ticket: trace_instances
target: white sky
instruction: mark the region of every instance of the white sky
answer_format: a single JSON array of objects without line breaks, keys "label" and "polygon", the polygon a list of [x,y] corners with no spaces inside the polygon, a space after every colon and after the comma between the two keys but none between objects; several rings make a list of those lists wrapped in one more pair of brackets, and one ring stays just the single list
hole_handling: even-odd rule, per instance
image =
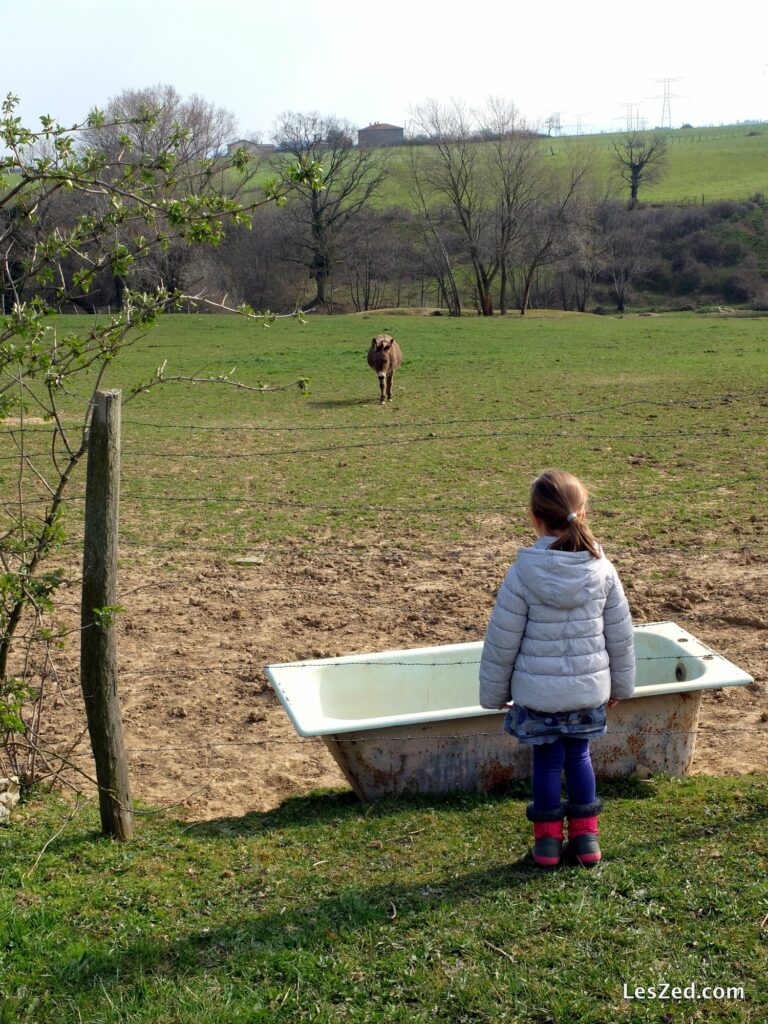
[{"label": "white sky", "polygon": [[39,0],[30,6],[17,0],[0,0],[0,97],[11,91],[22,98],[20,112],[28,125],[45,113],[69,125],[124,90],[161,83],[173,85],[184,97],[194,93],[235,113],[243,135],[256,130],[268,137],[277,114],[288,109],[334,114],[362,127],[377,120],[405,126],[409,108],[430,97],[446,102],[455,97],[477,107],[491,94],[510,98],[530,121],[559,110],[565,130],[574,131],[579,115],[584,130],[620,130],[626,125],[627,103],[652,126],[661,123],[663,85],[653,79],[670,79],[672,126],[768,118],[768,5],[762,0],[732,0],[716,9],[692,0],[650,0],[632,5],[609,0],[547,0],[541,4],[511,0],[281,0],[127,0],[113,7],[109,0]]}]

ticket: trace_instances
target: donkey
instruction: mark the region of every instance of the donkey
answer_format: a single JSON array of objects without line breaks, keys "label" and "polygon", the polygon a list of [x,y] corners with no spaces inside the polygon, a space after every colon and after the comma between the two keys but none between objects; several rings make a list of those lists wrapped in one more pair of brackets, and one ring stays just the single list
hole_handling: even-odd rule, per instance
[{"label": "donkey", "polygon": [[380,402],[383,403],[387,400],[392,401],[392,382],[394,373],[402,363],[402,352],[396,340],[388,334],[379,334],[373,338],[367,356],[368,365],[376,372],[379,381],[380,391]]}]

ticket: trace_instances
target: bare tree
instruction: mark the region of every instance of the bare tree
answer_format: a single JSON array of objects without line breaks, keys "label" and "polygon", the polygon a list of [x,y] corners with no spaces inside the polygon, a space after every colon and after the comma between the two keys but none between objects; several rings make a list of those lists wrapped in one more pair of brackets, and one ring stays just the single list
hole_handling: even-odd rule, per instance
[{"label": "bare tree", "polygon": [[401,183],[409,195],[416,212],[421,226],[422,244],[425,250],[426,262],[437,282],[441,305],[446,306],[451,317],[460,317],[462,309],[460,294],[453,266],[453,261],[442,215],[442,209],[432,207],[428,199],[427,184],[422,171],[422,158],[416,147],[411,147],[409,155],[409,165],[401,177]]},{"label": "bare tree", "polygon": [[[381,151],[374,149],[358,149],[353,144],[354,126],[349,122],[334,117],[311,113],[286,112],[280,115],[276,124],[273,138],[280,150],[293,156],[303,166],[318,164],[322,168],[323,186],[321,190],[289,179],[286,184],[293,189],[289,207],[293,212],[297,230],[297,245],[302,253],[295,259],[306,264],[315,287],[315,295],[303,306],[332,308],[331,279],[332,270],[339,257],[338,246],[340,232],[375,196],[385,177],[386,172]],[[289,169],[278,153],[272,165],[279,178],[289,175]]]},{"label": "bare tree", "polygon": [[473,117],[457,100],[449,107],[441,106],[436,100],[429,100],[413,109],[412,114],[415,123],[429,140],[430,146],[414,151],[413,166],[417,167],[421,190],[425,198],[425,205],[446,204],[452,210],[463,235],[474,278],[478,307],[483,315],[493,315],[492,286],[500,268],[498,250],[494,243],[493,228],[494,219],[488,177],[483,166],[484,156]]},{"label": "bare tree", "polygon": [[555,171],[550,175],[548,184],[542,183],[536,203],[526,224],[526,231],[520,254],[519,263],[522,275],[520,314],[525,315],[529,305],[534,279],[541,269],[562,260],[568,251],[568,230],[571,217],[576,208],[579,195],[587,180],[590,167],[590,154],[586,151],[573,151],[569,165],[563,172]]},{"label": "bare tree", "polygon": [[543,176],[541,140],[520,117],[514,105],[508,100],[492,97],[482,110],[469,112],[459,102],[445,108],[432,99],[414,109],[414,121],[431,142],[431,148],[414,151],[412,166],[422,197],[420,206],[423,216],[433,204],[441,202],[451,209],[465,242],[465,249],[472,268],[478,308],[483,315],[493,315],[493,287],[498,279],[500,311],[506,314],[511,255],[519,247],[539,198]]},{"label": "bare tree", "polygon": [[626,133],[619,142],[614,143],[614,162],[619,171],[621,177],[630,187],[630,200],[629,207],[633,210],[637,205],[640,185],[646,185],[658,180],[664,172],[668,156],[668,144],[666,136],[656,133],[649,137],[640,132],[634,130]]},{"label": "bare tree", "polygon": [[611,188],[607,191],[602,186],[599,191],[587,188],[582,191],[573,209],[568,232],[567,254],[564,261],[561,282],[563,309],[575,308],[580,312],[585,312],[594,288],[606,269],[608,262],[608,245],[605,227],[617,205]]},{"label": "bare tree", "polygon": [[306,289],[306,271],[299,265],[288,261],[287,257],[291,254],[295,231],[284,211],[270,206],[254,212],[252,226],[231,228],[219,246],[212,250],[199,251],[188,270],[196,274],[195,290],[203,289],[208,293],[227,297],[228,304],[240,305],[245,304],[255,309],[268,310],[279,313],[287,313],[295,310]]},{"label": "bare tree", "polygon": [[[133,159],[141,157],[148,170],[168,168],[170,159],[175,177],[188,193],[204,193],[222,185],[222,172],[232,163],[223,159],[227,145],[237,136],[237,121],[233,113],[208,101],[195,93],[185,100],[173,86],[160,84],[139,89],[129,89],[110,99],[105,110],[107,123],[88,132],[89,145],[115,159],[123,151]],[[230,180],[227,191],[232,192],[235,182]],[[246,183],[242,179],[236,183],[241,190]]]},{"label": "bare tree", "polygon": [[638,211],[634,214],[615,206],[606,205],[600,212],[600,219],[603,227],[607,257],[607,268],[611,278],[616,299],[617,312],[624,313],[631,286],[637,278],[648,266],[648,251],[653,220],[648,215],[654,211]]},{"label": "bare tree", "polygon": [[[412,262],[408,249],[401,236],[400,225],[408,225],[409,217],[408,212],[397,208],[390,208],[383,211],[372,209],[362,210],[359,216],[349,223],[342,239],[346,277],[352,303],[357,311],[362,311],[380,308],[385,305],[399,304],[397,297],[403,277],[404,264]],[[391,302],[386,301],[392,291],[394,295]]]},{"label": "bare tree", "polygon": [[[238,131],[235,115],[196,94],[184,99],[173,86],[158,84],[144,88],[126,90],[108,101],[103,123],[87,131],[87,143],[118,173],[127,162],[139,166],[145,178],[163,178],[167,196],[182,195],[196,198],[202,212],[209,195],[220,194],[233,201],[248,194],[260,162],[247,154],[228,155],[226,151]],[[127,287],[152,288],[159,282],[172,291],[192,288],[191,274],[196,273],[191,249],[186,239],[178,239],[154,250],[151,257],[143,263],[140,276],[133,270],[129,276],[117,273],[110,285],[102,280],[98,294],[84,297],[87,303],[100,298],[103,304],[120,306]],[[158,228],[165,231],[174,218],[171,206],[167,215],[157,219]],[[241,173],[233,175],[232,166],[237,164]],[[103,206],[104,197],[97,199]],[[84,197],[78,197],[82,207]]]},{"label": "bare tree", "polygon": [[499,267],[499,308],[502,315],[507,313],[507,295],[510,276],[510,259],[515,247],[520,243],[531,215],[537,204],[542,183],[545,179],[540,139],[520,117],[513,103],[492,96],[484,109],[475,116],[490,141],[485,146],[488,165],[490,191],[494,205],[495,248]]}]

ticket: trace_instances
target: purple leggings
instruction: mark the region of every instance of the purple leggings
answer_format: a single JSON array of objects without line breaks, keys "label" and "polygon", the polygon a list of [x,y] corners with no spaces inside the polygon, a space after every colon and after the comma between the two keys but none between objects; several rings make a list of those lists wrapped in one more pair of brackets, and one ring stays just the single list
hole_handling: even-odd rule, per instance
[{"label": "purple leggings", "polygon": [[591,804],[596,798],[595,776],[590,757],[589,739],[562,736],[550,743],[534,745],[533,754],[532,792],[534,806],[537,811],[546,811],[558,807],[561,801],[561,774],[564,767],[568,800],[574,804]]}]

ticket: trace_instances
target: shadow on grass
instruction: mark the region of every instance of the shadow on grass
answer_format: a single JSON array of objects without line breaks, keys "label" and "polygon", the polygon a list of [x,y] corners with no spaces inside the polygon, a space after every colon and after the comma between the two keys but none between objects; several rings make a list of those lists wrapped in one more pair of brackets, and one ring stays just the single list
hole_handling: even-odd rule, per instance
[{"label": "shadow on grass", "polygon": [[[459,793],[389,798],[373,803],[364,803],[350,790],[319,790],[303,796],[290,797],[272,811],[247,813],[241,816],[219,818],[183,826],[185,833],[198,838],[227,840],[235,836],[250,835],[268,830],[299,828],[357,818],[378,818],[404,815],[430,809],[438,810],[442,813],[462,813],[490,804],[506,804],[511,800],[520,801],[522,815],[530,798],[530,785],[527,780],[516,780],[491,793]],[[655,795],[651,786],[631,780],[610,780],[599,785],[600,797],[644,800]]]},{"label": "shadow on grass", "polygon": [[76,961],[52,966],[52,971],[71,993],[105,985],[128,986],[153,975],[187,977],[198,972],[226,970],[229,961],[233,972],[257,958],[265,965],[270,957],[279,958],[287,952],[311,949],[313,957],[335,956],[340,939],[358,936],[365,928],[375,928],[384,941],[388,933],[399,942],[405,928],[428,926],[431,914],[440,907],[479,899],[499,891],[512,892],[538,883],[542,874],[527,854],[512,863],[454,877],[403,884],[395,882],[342,890],[315,898],[308,896],[304,906],[288,904],[265,913],[245,910],[220,925],[201,928],[186,935],[163,939],[148,936],[111,952],[95,950]]},{"label": "shadow on grass", "polygon": [[320,409],[330,409],[351,407],[373,405],[377,405],[381,404],[377,396],[373,397],[359,398],[344,398],[320,400],[314,400],[307,403],[312,407]]}]

